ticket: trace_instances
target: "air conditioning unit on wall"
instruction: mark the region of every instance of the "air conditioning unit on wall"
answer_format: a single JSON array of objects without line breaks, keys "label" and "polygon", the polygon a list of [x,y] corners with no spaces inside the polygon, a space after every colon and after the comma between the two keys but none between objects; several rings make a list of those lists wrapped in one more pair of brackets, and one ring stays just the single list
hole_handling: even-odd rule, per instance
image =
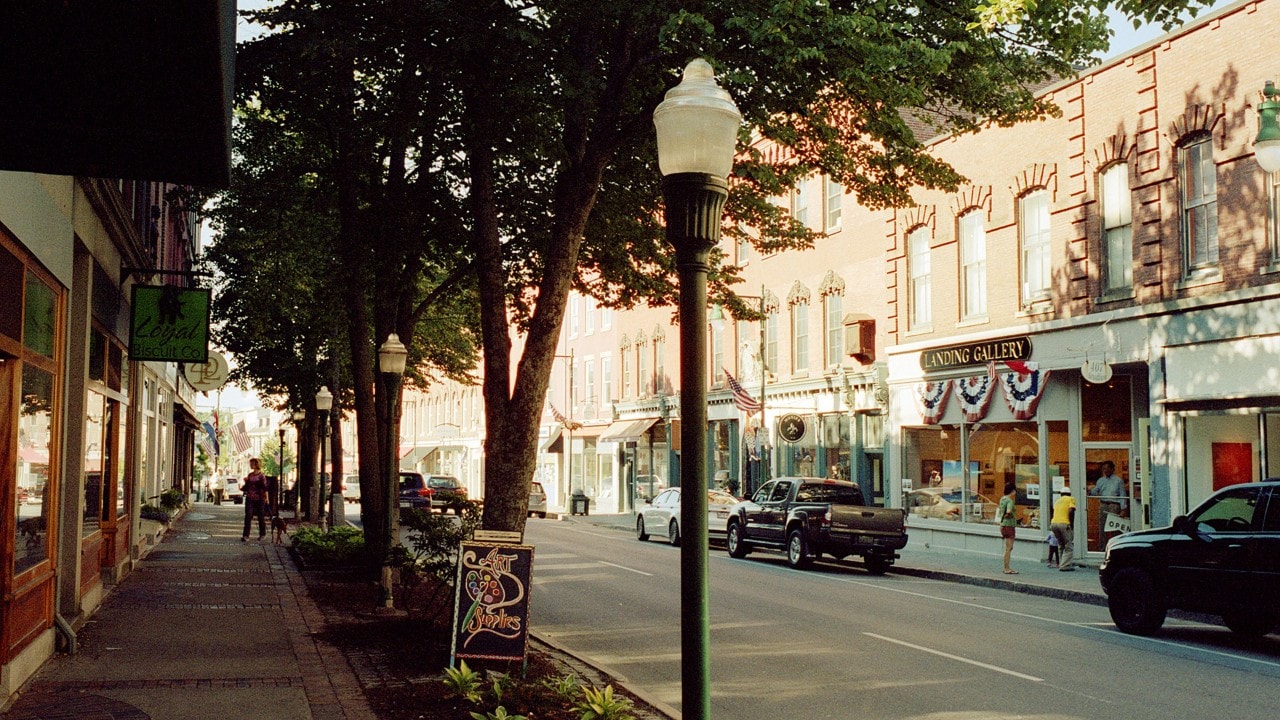
[{"label": "air conditioning unit on wall", "polygon": [[843,321],[845,340],[845,353],[864,364],[871,363],[875,361],[875,320],[868,315],[856,313],[851,313],[844,316]]}]

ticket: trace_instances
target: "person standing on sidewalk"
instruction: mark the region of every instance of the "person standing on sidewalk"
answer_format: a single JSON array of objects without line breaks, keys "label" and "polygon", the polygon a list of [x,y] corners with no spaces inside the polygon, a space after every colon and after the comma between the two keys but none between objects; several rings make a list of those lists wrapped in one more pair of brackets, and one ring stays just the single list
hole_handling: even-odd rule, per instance
[{"label": "person standing on sidewalk", "polygon": [[248,540],[250,531],[251,521],[253,517],[257,516],[259,532],[258,539],[262,540],[265,536],[265,515],[268,490],[266,479],[260,469],[260,462],[258,458],[251,458],[250,463],[250,472],[245,478],[242,485],[244,495],[245,511],[242,539],[242,543]]},{"label": "person standing on sidewalk", "polygon": [[1073,560],[1073,524],[1076,507],[1076,503],[1069,486],[1064,485],[1060,492],[1058,499],[1054,503],[1050,529],[1058,540],[1060,554],[1058,571],[1074,571]]},{"label": "person standing on sidewalk", "polygon": [[1004,485],[1004,495],[1000,498],[997,508],[997,517],[1004,545],[1003,562],[1003,574],[1018,574],[1017,570],[1012,569],[1010,565],[1011,557],[1016,535],[1017,517],[1015,501],[1016,495],[1016,484],[1011,481]]}]

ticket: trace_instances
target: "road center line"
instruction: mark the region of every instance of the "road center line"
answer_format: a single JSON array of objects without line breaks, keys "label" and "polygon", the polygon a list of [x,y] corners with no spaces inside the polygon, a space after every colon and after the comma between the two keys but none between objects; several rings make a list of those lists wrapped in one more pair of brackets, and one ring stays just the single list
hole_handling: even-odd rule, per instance
[{"label": "road center line", "polygon": [[1170,647],[1189,652],[1193,652],[1272,667],[1280,667],[1280,663],[1188,644],[1173,642],[1159,638],[1123,634],[1115,628],[1088,623],[1076,622],[995,607],[978,603],[881,585],[875,583],[836,577],[830,579],[846,584],[849,584],[979,609],[995,613],[1019,617],[1116,636],[1135,642],[1143,642]]},{"label": "road center line", "polygon": [[610,562],[604,561],[596,561],[601,564],[625,570],[646,576],[653,576],[653,574]]},{"label": "road center line", "polygon": [[1042,678],[1024,674],[1019,672],[930,648],[868,632],[863,632],[866,636],[874,638],[960,662],[1034,682],[1045,682]]}]

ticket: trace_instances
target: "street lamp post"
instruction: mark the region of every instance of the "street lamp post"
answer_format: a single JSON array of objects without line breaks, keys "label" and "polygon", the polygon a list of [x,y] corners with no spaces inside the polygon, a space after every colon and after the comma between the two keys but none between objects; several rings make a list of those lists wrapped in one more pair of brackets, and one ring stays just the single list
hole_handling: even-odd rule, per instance
[{"label": "street lamp post", "polygon": [[305,411],[294,411],[292,418],[295,430],[296,442],[296,456],[298,460],[295,464],[295,478],[292,493],[289,497],[289,505],[295,519],[298,517],[298,496],[302,486],[301,479],[302,435],[302,427],[306,416]]},{"label": "street lamp post", "polygon": [[278,515],[285,478],[285,433],[284,422],[283,418],[278,428],[279,446],[279,457],[278,474],[273,488],[271,493],[270,504],[270,508],[272,515]]},{"label": "street lamp post", "polygon": [[722,210],[728,195],[728,183],[741,116],[731,98],[715,81],[713,68],[705,60],[697,59],[686,65],[681,83],[669,91],[654,113],[659,165],[662,174],[667,241],[675,248],[680,291],[679,303],[682,440],[681,469],[681,527],[684,540],[681,545],[682,716],[689,720],[704,720],[710,716],[709,596],[707,544],[707,321],[706,302],[710,252],[719,241]]},{"label": "street lamp post", "polygon": [[1280,170],[1280,122],[1277,117],[1280,113],[1280,92],[1271,80],[1267,80],[1263,91],[1264,99],[1259,105],[1259,130],[1255,140],[1255,158],[1261,168],[1269,174]]},{"label": "street lamp post", "polygon": [[315,396],[316,409],[320,414],[320,464],[319,477],[316,490],[312,495],[317,498],[316,513],[318,518],[325,518],[323,501],[324,493],[323,481],[325,477],[326,455],[328,434],[328,414],[332,407],[333,396],[326,386],[322,386]]},{"label": "street lamp post", "polygon": [[376,612],[380,614],[401,614],[394,606],[394,591],[392,579],[391,550],[396,543],[398,532],[398,455],[399,427],[401,416],[400,400],[401,382],[406,367],[408,354],[407,349],[395,333],[390,333],[378,351],[379,369],[386,377],[388,424],[385,435],[386,490],[384,539],[386,551],[383,558],[380,581],[382,601]]}]

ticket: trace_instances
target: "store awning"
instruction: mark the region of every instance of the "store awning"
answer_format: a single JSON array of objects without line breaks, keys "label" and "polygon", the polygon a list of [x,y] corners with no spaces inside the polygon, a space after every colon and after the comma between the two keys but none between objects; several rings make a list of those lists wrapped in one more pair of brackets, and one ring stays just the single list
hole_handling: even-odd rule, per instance
[{"label": "store awning", "polygon": [[401,463],[415,464],[429,457],[440,449],[438,446],[403,446],[402,447]]},{"label": "store awning", "polygon": [[621,442],[635,442],[642,438],[645,434],[660,418],[659,417],[625,420],[612,423],[600,437],[600,441]]},{"label": "store awning", "polygon": [[539,445],[539,453],[563,453],[563,443],[561,439],[563,431],[563,427],[557,427],[552,429],[549,436]]}]

